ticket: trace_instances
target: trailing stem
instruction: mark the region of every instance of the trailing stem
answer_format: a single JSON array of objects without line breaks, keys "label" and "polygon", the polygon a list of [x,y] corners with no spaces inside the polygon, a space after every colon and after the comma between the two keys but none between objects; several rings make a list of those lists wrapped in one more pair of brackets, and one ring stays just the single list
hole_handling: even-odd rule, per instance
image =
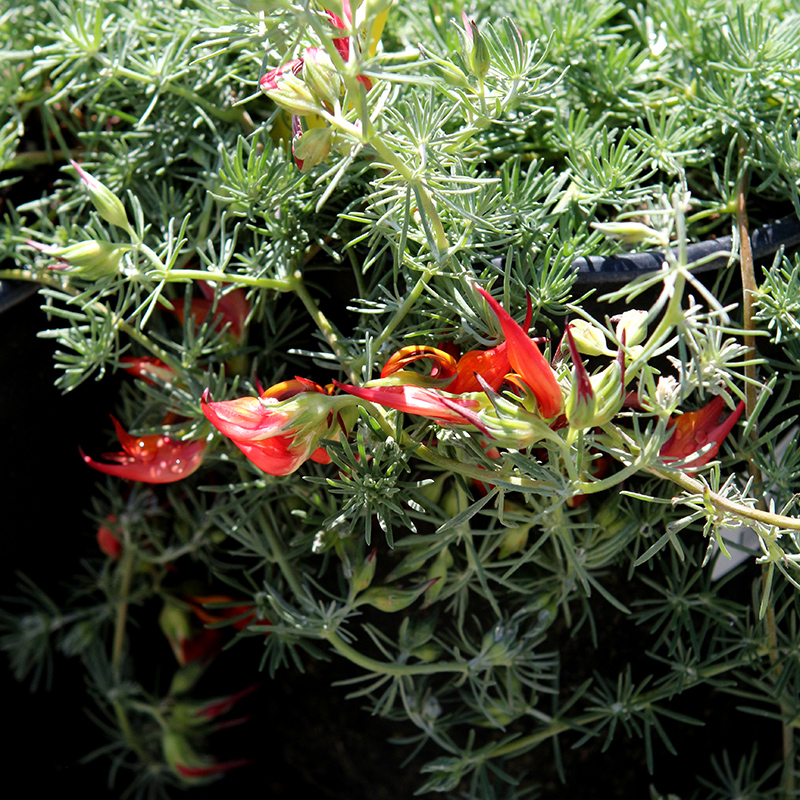
[{"label": "trailing stem", "polygon": [[[758,388],[756,370],[757,348],[755,335],[754,300],[756,296],[757,287],[746,206],[746,201],[749,171],[746,165],[747,144],[741,136],[739,142],[739,163],[740,175],[737,187],[736,208],[736,220],[740,250],[740,264],[743,298],[742,304],[745,352],[745,413],[749,422],[756,409]],[[794,796],[795,780],[793,764],[794,758],[794,731],[790,723],[791,711],[785,702],[780,702],[784,767],[783,774],[783,797]],[[770,658],[776,683],[780,680],[782,666],[779,662],[777,628],[774,605],[770,603],[767,607],[765,617]],[[765,509],[763,494],[763,477],[752,453],[748,459],[749,471],[754,483],[754,490],[757,494],[757,507]],[[768,570],[774,565],[767,563],[762,565],[761,584],[763,594],[769,590]],[[750,421],[750,443],[754,444],[757,439],[756,422]]]}]

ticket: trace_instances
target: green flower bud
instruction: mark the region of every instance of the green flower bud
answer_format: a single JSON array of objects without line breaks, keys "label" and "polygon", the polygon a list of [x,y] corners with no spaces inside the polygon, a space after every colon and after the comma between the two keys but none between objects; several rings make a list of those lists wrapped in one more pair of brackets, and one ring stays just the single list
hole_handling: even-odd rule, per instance
[{"label": "green flower bud", "polygon": [[177,669],[173,676],[169,689],[169,694],[175,696],[183,694],[189,691],[193,688],[204,673],[210,662],[203,659],[195,659]]},{"label": "green flower bud", "polygon": [[357,606],[367,604],[387,613],[391,613],[405,609],[417,599],[432,585],[434,581],[428,581],[408,589],[402,589],[394,587],[377,587],[371,588],[364,592],[353,605]]},{"label": "green flower bud", "polygon": [[331,149],[332,129],[324,126],[324,128],[312,128],[296,139],[292,149],[295,160],[301,165],[300,169],[304,173],[323,162],[329,154]]},{"label": "green flower bud", "polygon": [[635,309],[631,309],[613,318],[612,321],[616,323],[615,331],[618,341],[623,342],[629,347],[641,344],[647,336],[647,319],[648,315],[646,311]]},{"label": "green flower bud", "polygon": [[311,92],[328,111],[332,112],[334,107],[342,92],[341,80],[329,56],[320,47],[310,47],[305,50],[303,55],[302,78]]},{"label": "green flower bud", "polygon": [[502,560],[514,554],[522,551],[526,547],[530,530],[534,524],[520,524],[506,529],[505,530],[499,544],[498,554],[498,558]]},{"label": "green flower bud", "polygon": [[373,17],[386,12],[389,11],[394,4],[395,0],[366,0],[365,8],[366,6],[365,17],[368,18]]},{"label": "green flower bud", "polygon": [[462,12],[462,18],[465,28],[465,34],[462,38],[462,59],[471,73],[480,80],[484,78],[490,69],[491,57],[487,46],[483,37],[474,21],[467,16],[466,12]]},{"label": "green flower bud", "polygon": [[569,323],[573,338],[578,351],[582,354],[587,356],[608,355],[613,355],[613,351],[608,348],[606,338],[604,332],[597,326],[585,320],[579,319]]},{"label": "green flower bud", "polygon": [[622,369],[619,361],[615,359],[606,369],[590,378],[596,404],[594,418],[592,424],[597,427],[611,420],[621,410],[625,395],[624,388],[622,384]]},{"label": "green flower bud", "polygon": [[433,642],[429,642],[415,649],[410,654],[410,656],[427,663],[431,663],[437,660],[441,654],[442,650],[441,646]]},{"label": "green flower bud", "polygon": [[454,563],[453,558],[449,551],[449,548],[445,547],[440,552],[429,568],[427,577],[432,581],[425,593],[425,606],[429,606],[438,599],[447,582],[447,574],[449,569]]},{"label": "green flower bud", "polygon": [[102,218],[114,226],[122,228],[127,231],[131,230],[125,209],[120,199],[109,190],[106,186],[83,170],[76,162],[71,160],[70,162],[86,187],[91,201]]},{"label": "green flower bud", "polygon": [[511,666],[514,660],[513,647],[516,639],[517,631],[515,625],[508,628],[499,623],[493,630],[486,633],[483,638],[480,652],[469,662],[469,666],[481,670],[486,669],[492,666]]},{"label": "green flower bud", "polygon": [[398,633],[398,642],[402,650],[414,650],[421,647],[430,641],[434,634],[438,616],[437,612],[427,613],[423,618],[417,618],[412,621],[411,617],[406,616],[400,626]]},{"label": "green flower bud", "polygon": [[376,559],[377,548],[373,548],[369,555],[360,562],[353,570],[350,580],[351,592],[355,595],[363,591],[369,587],[375,574],[377,558]]},{"label": "green flower bud", "polygon": [[260,82],[260,89],[279,106],[291,114],[298,116],[306,116],[319,113],[323,109],[317,97],[309,88],[304,81],[297,77],[295,70],[299,71],[303,65],[302,60],[296,60],[263,76]]},{"label": "green flower bud", "polygon": [[124,245],[119,245],[104,241],[87,240],[63,247],[49,246],[31,241],[27,243],[40,251],[59,260],[60,264],[53,268],[66,270],[71,274],[76,274],[88,280],[95,280],[118,273],[123,255],[131,247]]},{"label": "green flower bud", "polygon": [[591,223],[591,226],[609,238],[618,239],[628,244],[641,244],[666,246],[668,241],[663,234],[641,223],[633,222],[610,222],[606,223]]},{"label": "green flower bud", "polygon": [[584,366],[573,335],[571,325],[567,325],[566,334],[573,363],[572,384],[565,407],[565,414],[571,428],[581,430],[590,427],[594,424],[596,401],[590,377]]}]

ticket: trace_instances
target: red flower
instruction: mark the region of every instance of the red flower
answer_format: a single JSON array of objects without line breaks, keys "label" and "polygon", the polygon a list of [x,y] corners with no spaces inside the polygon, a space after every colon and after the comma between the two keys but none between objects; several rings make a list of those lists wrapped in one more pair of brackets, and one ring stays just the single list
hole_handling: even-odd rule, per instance
[{"label": "red flower", "polygon": [[[345,63],[349,62],[350,54],[350,36],[337,38],[332,39],[334,45]],[[348,26],[342,19],[332,12],[328,11],[327,13],[335,27],[344,30]],[[372,82],[366,75],[358,75],[357,80],[363,84],[368,92],[372,87]],[[352,12],[348,0],[344,0],[343,5],[343,11],[348,21],[352,20]]]},{"label": "red flower", "polygon": [[[237,342],[241,342],[244,332],[244,327],[250,311],[250,305],[246,298],[246,292],[242,289],[235,289],[220,295],[216,305],[216,316],[214,320],[214,330],[221,331],[227,324],[229,333]],[[199,286],[204,298],[195,298],[190,301],[190,314],[196,325],[209,318],[214,305],[215,290],[210,284],[204,281],[198,281]],[[183,304],[175,303],[174,313],[183,324],[185,319],[184,308]]]},{"label": "red flower", "polygon": [[197,753],[189,739],[185,733],[174,729],[165,728],[162,735],[162,748],[165,761],[177,776],[181,778],[183,783],[190,785],[207,783],[224,772],[251,764],[252,759],[238,759],[219,762],[208,756]]},{"label": "red flower", "polygon": [[159,359],[151,356],[137,357],[125,356],[120,359],[124,370],[135,377],[139,378],[149,384],[154,385],[155,383],[150,376],[154,376],[165,382],[169,382],[174,378],[174,374],[173,370]]},{"label": "red flower", "polygon": [[123,452],[103,453],[101,457],[114,463],[103,463],[94,460],[79,449],[82,459],[91,467],[103,473],[125,479],[154,484],[173,483],[193,474],[201,465],[207,442],[203,440],[184,442],[174,440],[167,436],[157,434],[135,437],[127,433],[112,415],[112,418]]},{"label": "red flower", "polygon": [[[678,418],[670,438],[661,448],[660,455],[665,462],[688,460],[687,467],[693,470],[703,466],[716,456],[722,442],[738,420],[745,407],[744,402],[740,402],[735,409],[722,423],[718,422],[725,403],[721,396],[716,396],[712,401],[698,411],[685,413]],[[696,459],[691,457],[707,445],[714,445]]]},{"label": "red flower", "polygon": [[464,415],[482,407],[481,402],[473,398],[450,396],[437,390],[411,385],[394,385],[365,388],[342,384],[334,381],[335,385],[342,390],[354,396],[382,406],[433,419],[440,423],[473,424],[473,417]]},{"label": "red flower", "polygon": [[218,402],[208,402],[206,393],[201,402],[203,412],[210,422],[239,448],[251,462],[270,475],[286,475],[292,473],[309,458],[323,464],[331,462],[324,448],[317,447],[321,438],[336,438],[341,417],[335,413],[336,399],[330,397],[324,389],[312,381],[297,378],[273,386],[258,397],[247,397]]},{"label": "red flower", "polygon": [[[294,59],[268,72],[259,80],[259,88],[266,93],[278,89],[282,78],[290,72],[296,76],[302,71],[306,58],[311,57],[310,51],[315,51],[320,48],[306,48],[301,58]],[[350,36],[332,38],[333,44],[342,59],[346,64],[350,59]],[[328,16],[336,29],[345,30],[348,26],[346,22],[332,12],[327,11]],[[372,87],[372,81],[365,75],[358,75],[357,80],[363,84],[368,92]],[[351,21],[352,15],[349,3],[345,0],[343,10],[347,19]]]},{"label": "red flower", "polygon": [[190,779],[206,778],[215,776],[221,773],[225,772],[248,765],[252,763],[252,759],[237,759],[224,762],[214,762],[197,766],[184,765],[179,762],[174,763],[175,769],[183,778]]},{"label": "red flower", "polygon": [[195,715],[208,720],[212,720],[229,712],[240,700],[254,692],[260,687],[260,684],[254,683],[234,694],[204,703],[195,709]]},{"label": "red flower", "polygon": [[536,397],[542,417],[548,419],[558,416],[562,409],[562,394],[554,372],[539,350],[536,344],[491,295],[476,285],[476,290],[483,296],[496,315],[506,338],[508,357],[511,366],[520,376]]},{"label": "red flower", "polygon": [[450,394],[459,394],[484,391],[486,386],[481,384],[476,375],[495,391],[499,389],[511,368],[507,353],[507,342],[503,342],[492,349],[469,351],[456,360],[451,354],[440,348],[425,346],[409,346],[400,349],[387,361],[381,373],[381,378],[385,378],[402,370],[409,364],[421,359],[429,359],[435,361],[430,378],[435,379],[453,378],[450,382],[441,386]]}]

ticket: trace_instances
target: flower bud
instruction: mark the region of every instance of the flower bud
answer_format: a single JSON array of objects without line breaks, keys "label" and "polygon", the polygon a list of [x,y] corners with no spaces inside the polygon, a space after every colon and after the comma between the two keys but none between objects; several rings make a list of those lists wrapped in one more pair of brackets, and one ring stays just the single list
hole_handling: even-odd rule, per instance
[{"label": "flower bud", "polygon": [[130,231],[130,225],[123,205],[120,199],[109,190],[106,186],[83,170],[74,160],[69,161],[86,187],[91,201],[102,218],[114,226]]},{"label": "flower bud", "polygon": [[117,561],[120,559],[123,549],[123,544],[112,529],[116,529],[118,521],[115,515],[111,514],[106,517],[106,521],[99,526],[97,530],[96,537],[99,548],[106,555],[113,560]]},{"label": "flower bud", "polygon": [[159,616],[159,624],[167,639],[179,664],[183,666],[196,659],[209,660],[220,649],[221,633],[217,630],[204,629],[198,632],[194,631],[188,611],[170,602],[166,602]]},{"label": "flower bud", "polygon": [[611,321],[616,323],[615,333],[618,341],[623,342],[629,347],[641,344],[647,336],[647,319],[648,315],[646,311],[637,309],[630,309],[622,314],[614,317]]},{"label": "flower bud", "polygon": [[425,593],[425,606],[429,606],[438,599],[447,582],[447,575],[449,568],[453,565],[454,561],[452,556],[449,551],[448,547],[443,548],[429,567],[427,576],[431,582]]},{"label": "flower bud", "polygon": [[319,113],[322,109],[317,97],[297,75],[303,68],[303,59],[297,59],[267,73],[261,78],[259,85],[262,91],[279,106],[291,114],[302,116]]},{"label": "flower bud", "polygon": [[328,111],[332,112],[335,105],[341,94],[341,81],[329,56],[320,47],[310,47],[304,52],[301,76],[308,88]]},{"label": "flower bud", "polygon": [[573,336],[571,326],[567,325],[566,334],[573,363],[572,384],[565,407],[565,414],[571,428],[581,430],[594,425],[596,402],[591,380],[584,366]]},{"label": "flower bud", "polygon": [[354,604],[356,606],[364,604],[370,605],[383,612],[390,613],[402,610],[408,607],[426,591],[436,581],[428,581],[408,589],[402,589],[395,587],[374,587],[363,593]]},{"label": "flower bud", "polygon": [[351,590],[354,596],[363,591],[369,587],[375,574],[377,560],[376,556],[377,552],[377,548],[373,548],[371,552],[354,568],[350,580]]},{"label": "flower bud", "polygon": [[423,646],[431,640],[435,632],[438,614],[435,612],[429,613],[420,619],[416,619],[412,622],[410,617],[406,616],[403,620],[399,628],[398,637],[398,642],[402,650],[414,650]]},{"label": "flower bud", "polygon": [[502,560],[512,555],[521,551],[526,547],[529,536],[530,529],[533,527],[533,523],[524,523],[512,527],[506,528],[501,538],[498,550],[498,558]]},{"label": "flower bud", "polygon": [[481,670],[494,666],[511,666],[514,658],[513,649],[517,634],[516,626],[506,627],[499,623],[493,630],[486,633],[483,638],[480,653],[469,662],[469,667]]},{"label": "flower bud", "polygon": [[592,222],[591,226],[607,237],[620,240],[628,244],[644,244],[667,245],[668,241],[663,234],[641,223],[633,222],[618,222],[596,223]]},{"label": "flower bud", "polygon": [[606,338],[604,332],[597,326],[583,319],[578,319],[569,323],[575,345],[579,353],[589,356],[606,355],[613,355],[613,352],[608,348]]},{"label": "flower bud", "polygon": [[615,360],[602,371],[590,378],[596,404],[593,425],[598,427],[608,422],[621,410],[625,397],[622,367],[619,360]]},{"label": "flower bud", "polygon": [[57,269],[67,269],[69,273],[78,275],[88,280],[95,280],[118,273],[123,255],[130,247],[122,245],[117,245],[104,241],[87,240],[63,247],[49,247],[33,242],[28,243],[44,253],[58,259],[61,263],[53,267]]},{"label": "flower bud", "polygon": [[467,16],[466,12],[462,12],[462,18],[465,28],[465,35],[462,39],[462,59],[471,73],[481,81],[488,72],[491,62],[491,57],[487,46],[483,37],[474,21]]},{"label": "flower bud", "polygon": [[431,663],[437,660],[441,654],[442,650],[441,646],[433,642],[429,642],[417,648],[416,648],[410,652],[410,656],[426,663]]},{"label": "flower bud", "polygon": [[331,152],[332,128],[324,128],[313,128],[294,139],[292,149],[295,160],[303,174],[323,162]]},{"label": "flower bud", "polygon": [[388,12],[394,4],[395,0],[366,0],[365,7],[365,17],[371,17]]},{"label": "flower bud", "polygon": [[174,674],[169,687],[169,695],[176,696],[189,692],[194,687],[205,672],[209,664],[208,660],[197,659],[179,667]]}]

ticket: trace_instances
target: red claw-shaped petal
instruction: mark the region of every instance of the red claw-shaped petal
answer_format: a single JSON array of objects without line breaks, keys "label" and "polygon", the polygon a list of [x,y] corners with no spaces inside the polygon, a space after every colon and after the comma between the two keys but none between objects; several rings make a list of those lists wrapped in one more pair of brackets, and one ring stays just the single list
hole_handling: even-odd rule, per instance
[{"label": "red claw-shaped petal", "polygon": [[457,364],[455,380],[446,386],[447,391],[455,394],[484,391],[484,389],[476,375],[494,390],[498,391],[505,378],[512,370],[508,355],[507,342],[503,342],[495,347],[482,351],[470,351],[461,356]]},{"label": "red claw-shaped petal", "polygon": [[476,399],[444,395],[437,390],[410,385],[373,387],[369,388],[357,387],[334,382],[338,388],[355,396],[382,406],[430,418],[442,423],[467,424],[467,420],[456,408],[471,410],[480,408],[480,404]]},{"label": "red claw-shaped petal", "polygon": [[538,401],[540,413],[544,419],[554,418],[561,412],[563,404],[561,389],[556,379],[555,374],[535,343],[522,328],[489,293],[476,285],[476,289],[484,298],[496,315],[506,338],[508,349],[508,359],[514,371],[521,376]]},{"label": "red claw-shaped petal", "polygon": [[[661,448],[660,455],[665,462],[689,459],[688,467],[695,469],[703,466],[716,456],[723,441],[743,413],[745,406],[744,402],[740,402],[729,416],[722,422],[718,424],[720,415],[724,407],[724,401],[721,396],[717,396],[704,407],[694,412],[685,413],[678,418],[671,437]],[[689,458],[708,444],[714,444],[709,450],[697,458]]]},{"label": "red claw-shaped petal", "polygon": [[185,442],[174,440],[167,436],[157,434],[135,437],[127,433],[116,419],[112,417],[123,451],[103,454],[103,458],[112,463],[106,463],[94,460],[79,449],[82,459],[91,467],[103,473],[124,479],[154,484],[160,484],[176,482],[194,473],[201,465],[206,447],[205,439]]}]

